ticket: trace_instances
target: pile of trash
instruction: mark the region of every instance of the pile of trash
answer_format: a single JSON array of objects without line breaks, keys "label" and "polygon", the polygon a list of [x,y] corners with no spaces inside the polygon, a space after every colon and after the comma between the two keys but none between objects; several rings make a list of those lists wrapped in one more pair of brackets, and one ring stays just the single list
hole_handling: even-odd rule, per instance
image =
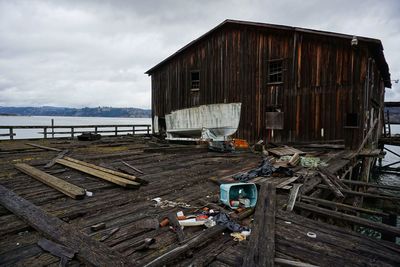
[{"label": "pile of trash", "polygon": [[[308,168],[312,168],[323,167],[327,166],[328,164],[317,157],[307,156],[300,156],[300,159],[299,164],[304,167]],[[290,162],[292,156],[283,156],[278,159],[278,162]]]},{"label": "pile of trash", "polygon": [[234,179],[243,182],[247,181],[260,176],[279,176],[277,177],[291,176],[293,175],[293,171],[288,168],[284,167],[280,167],[276,168],[273,166],[268,158],[265,158],[256,169],[251,170],[245,173],[240,173],[233,176]]}]

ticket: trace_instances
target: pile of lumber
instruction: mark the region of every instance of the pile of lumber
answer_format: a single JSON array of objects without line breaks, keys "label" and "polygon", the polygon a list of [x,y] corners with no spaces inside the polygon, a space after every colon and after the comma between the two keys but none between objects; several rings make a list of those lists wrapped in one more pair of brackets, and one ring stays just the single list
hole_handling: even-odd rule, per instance
[{"label": "pile of lumber", "polygon": [[106,168],[82,161],[69,157],[64,157],[60,159],[56,159],[56,163],[60,164],[65,166],[99,178],[118,185],[127,188],[138,188],[141,184],[145,184],[145,181],[136,177],[135,176],[116,171]]}]

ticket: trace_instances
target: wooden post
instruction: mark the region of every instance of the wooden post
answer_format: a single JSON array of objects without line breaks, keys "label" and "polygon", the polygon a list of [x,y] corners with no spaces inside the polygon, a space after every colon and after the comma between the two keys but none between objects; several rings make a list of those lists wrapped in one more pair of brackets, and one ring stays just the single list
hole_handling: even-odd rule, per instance
[{"label": "wooden post", "polygon": [[98,127],[96,125],[95,129],[95,133],[96,135],[98,131]]},{"label": "wooden post", "polygon": [[118,126],[115,126],[115,136],[119,135],[118,134]]},{"label": "wooden post", "polygon": [[149,135],[150,131],[150,127],[151,126],[147,125],[147,135]]},{"label": "wooden post", "polygon": [[243,267],[252,266],[264,266],[269,267],[274,266],[275,252],[275,224],[276,202],[276,187],[271,183],[265,183],[261,185],[254,217],[254,224],[245,256],[243,260]]},{"label": "wooden post", "polygon": [[135,126],[133,125],[132,127],[133,135],[135,135]]},{"label": "wooden post", "polygon": [[13,128],[11,127],[9,128],[10,140],[13,140],[14,138]]},{"label": "wooden post", "polygon": [[52,133],[52,138],[54,138],[54,119],[51,119]]},{"label": "wooden post", "polygon": [[74,127],[71,127],[71,139],[74,139]]},{"label": "wooden post", "polygon": [[45,140],[46,138],[47,140],[47,127],[44,127],[43,132]]}]

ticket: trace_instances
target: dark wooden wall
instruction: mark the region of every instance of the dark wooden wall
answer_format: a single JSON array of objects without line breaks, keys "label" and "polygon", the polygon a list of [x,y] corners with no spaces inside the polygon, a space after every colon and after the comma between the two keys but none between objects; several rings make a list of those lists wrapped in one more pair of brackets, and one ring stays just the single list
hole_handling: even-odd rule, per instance
[{"label": "dark wooden wall", "polygon": [[[242,108],[240,125],[236,136],[254,142],[262,139],[277,142],[299,142],[315,140],[330,140],[347,139],[355,146],[359,143],[368,127],[365,123],[367,119],[367,113],[371,108],[370,98],[375,98],[377,103],[383,107],[383,96],[384,88],[379,72],[374,64],[368,43],[360,42],[356,49],[352,48],[348,39],[295,31],[272,29],[261,27],[241,25],[227,25],[182,52],[152,72],[152,102],[153,116],[163,117],[171,111],[190,107],[194,104],[204,104],[242,102]],[[279,85],[267,85],[267,62],[271,59],[284,59],[284,83]],[[279,107],[284,113],[284,130],[266,130],[265,113],[269,107]],[[344,128],[345,117],[348,112],[359,113],[359,128]],[[190,92],[190,72],[194,70],[200,70],[200,92]],[[379,109],[375,109],[375,113],[379,115]],[[325,130],[321,137],[321,128]],[[368,97],[364,96],[368,90]]]}]

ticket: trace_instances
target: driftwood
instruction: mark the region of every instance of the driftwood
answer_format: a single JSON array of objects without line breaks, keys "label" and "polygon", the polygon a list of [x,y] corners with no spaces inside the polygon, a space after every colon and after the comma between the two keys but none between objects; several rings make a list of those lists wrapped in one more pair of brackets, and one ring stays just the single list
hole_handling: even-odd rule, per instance
[{"label": "driftwood", "polygon": [[27,223],[36,230],[45,236],[67,247],[73,248],[79,251],[77,257],[90,265],[99,266],[130,266],[123,256],[104,245],[90,238],[90,237],[56,217],[50,215],[42,209],[21,197],[4,187],[0,185],[0,204],[12,212]]},{"label": "driftwood", "polygon": [[254,224],[250,238],[250,242],[247,251],[243,260],[243,266],[268,266],[266,267],[274,266],[275,250],[275,222],[276,200],[276,189],[271,183],[261,184],[260,193],[258,199],[258,205],[257,205],[254,217]]}]

